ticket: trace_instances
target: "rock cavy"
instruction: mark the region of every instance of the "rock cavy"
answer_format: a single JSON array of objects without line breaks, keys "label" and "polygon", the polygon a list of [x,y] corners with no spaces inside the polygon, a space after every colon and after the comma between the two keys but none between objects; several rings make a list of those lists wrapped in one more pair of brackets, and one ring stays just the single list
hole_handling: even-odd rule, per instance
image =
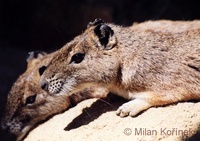
[{"label": "rock cavy", "polygon": [[89,23],[87,29],[80,35],[60,49],[58,54],[55,55],[45,70],[40,79],[40,84],[42,88],[52,95],[70,95],[73,93],[88,87],[101,86],[115,94],[130,100],[130,101],[122,105],[117,111],[117,115],[123,116],[134,116],[143,111],[153,106],[159,106],[166,105],[183,101],[196,100],[200,100],[200,29],[188,30],[178,33],[173,33],[155,32],[152,30],[142,31],[144,30],[135,30],[129,27],[123,27],[112,24],[104,23],[101,19],[97,19],[93,22]]}]

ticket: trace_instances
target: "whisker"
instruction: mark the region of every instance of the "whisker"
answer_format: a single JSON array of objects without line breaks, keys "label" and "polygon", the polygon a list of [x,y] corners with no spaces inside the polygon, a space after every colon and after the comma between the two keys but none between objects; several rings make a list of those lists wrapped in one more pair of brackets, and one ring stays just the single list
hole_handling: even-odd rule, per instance
[{"label": "whisker", "polygon": [[65,95],[67,92],[67,91],[64,87],[63,85],[62,89],[61,87],[59,93],[62,94],[64,93]]},{"label": "whisker", "polygon": [[117,108],[113,106],[113,105],[106,101],[100,98],[98,99],[101,101],[114,108]]},{"label": "whisker", "polygon": [[[74,104],[78,104],[80,102],[84,100],[85,100],[87,99],[78,93],[73,93],[72,96],[69,97],[73,100]],[[87,111],[85,108],[82,108],[86,113],[89,117],[92,117]],[[70,106],[73,107],[74,106],[71,102],[70,100]],[[74,98],[74,95],[78,97],[78,101],[76,98],[75,96]]]},{"label": "whisker", "polygon": [[92,117],[87,111],[85,108],[83,109],[90,118]]},{"label": "whisker", "polygon": [[65,94],[68,94],[72,89],[73,91],[73,86],[65,85],[65,83],[62,87],[61,92]]}]

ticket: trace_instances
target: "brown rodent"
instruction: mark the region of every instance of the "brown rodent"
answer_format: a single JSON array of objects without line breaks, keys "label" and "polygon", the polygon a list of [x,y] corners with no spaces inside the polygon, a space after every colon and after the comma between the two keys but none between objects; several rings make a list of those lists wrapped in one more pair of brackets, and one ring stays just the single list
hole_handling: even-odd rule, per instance
[{"label": "brown rodent", "polygon": [[15,135],[18,141],[23,139],[31,129],[32,129],[39,123],[54,115],[59,113],[65,110],[70,107],[71,103],[75,104],[86,98],[92,97],[92,94],[98,95],[98,93],[102,96],[102,90],[99,92],[100,88],[94,90],[89,88],[84,90],[81,92],[71,95],[70,97],[67,95],[54,96],[50,95],[43,90],[41,88],[38,84],[39,79],[44,69],[48,64],[52,58],[57,52],[50,53],[52,54],[47,54],[43,52],[35,52],[31,52],[27,61],[27,69],[17,80],[13,85],[8,95],[6,107],[4,115],[1,122],[1,126],[2,130],[7,130],[11,134]]},{"label": "brown rodent", "polygon": [[135,30],[129,27],[127,28],[122,27],[112,24],[106,24],[100,19],[96,19],[95,21],[89,24],[87,29],[80,35],[60,49],[58,54],[55,55],[41,77],[40,82],[41,87],[52,95],[70,95],[75,92],[88,87],[99,86],[103,87],[115,94],[130,100],[130,101],[122,105],[117,111],[117,115],[123,116],[134,116],[143,111],[153,106],[159,106],[166,105],[182,101],[195,100],[200,100],[200,28],[193,30],[187,30],[183,32],[177,33],[154,32],[153,30]]}]

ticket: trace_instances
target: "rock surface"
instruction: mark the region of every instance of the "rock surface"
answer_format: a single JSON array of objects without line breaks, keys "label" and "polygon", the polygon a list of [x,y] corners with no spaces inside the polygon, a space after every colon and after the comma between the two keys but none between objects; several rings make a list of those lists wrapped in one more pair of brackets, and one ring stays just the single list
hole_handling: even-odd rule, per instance
[{"label": "rock surface", "polygon": [[110,140],[115,141],[126,141],[151,140],[155,141],[159,140],[166,141],[171,140],[175,141],[190,140],[199,140],[200,138],[199,134],[200,128],[200,102],[189,102],[179,103],[174,105],[170,105],[165,107],[154,107],[140,114],[136,117],[130,118],[132,117],[119,118],[121,117],[116,116],[115,112],[118,107],[126,101],[122,99],[114,96],[103,99],[105,100],[93,99],[86,100],[80,103],[76,106],[61,114],[55,116],[46,122],[42,124],[30,132],[25,141],[65,141],[63,140],[72,141],[85,140],[89,141],[93,140],[104,141]]}]

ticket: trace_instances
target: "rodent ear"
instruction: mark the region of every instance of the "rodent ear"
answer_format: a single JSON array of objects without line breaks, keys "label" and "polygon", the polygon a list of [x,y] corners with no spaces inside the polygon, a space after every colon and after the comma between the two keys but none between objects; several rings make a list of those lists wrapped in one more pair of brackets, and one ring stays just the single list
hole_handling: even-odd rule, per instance
[{"label": "rodent ear", "polygon": [[93,21],[95,22],[89,22],[87,26],[87,28],[91,28],[89,27],[94,26],[101,24],[105,23],[104,22],[102,19],[98,18],[97,18]]},{"label": "rodent ear", "polygon": [[104,49],[109,50],[113,48],[116,44],[116,42],[117,42],[115,37],[113,36],[114,34],[114,32],[111,27],[106,24],[102,23],[104,24],[100,23],[102,24],[98,24],[94,29],[94,32],[97,36],[99,39],[100,44],[102,45]]},{"label": "rodent ear", "polygon": [[28,53],[27,62],[31,61],[38,58],[41,58],[47,54],[46,52],[40,51],[33,51]]}]

